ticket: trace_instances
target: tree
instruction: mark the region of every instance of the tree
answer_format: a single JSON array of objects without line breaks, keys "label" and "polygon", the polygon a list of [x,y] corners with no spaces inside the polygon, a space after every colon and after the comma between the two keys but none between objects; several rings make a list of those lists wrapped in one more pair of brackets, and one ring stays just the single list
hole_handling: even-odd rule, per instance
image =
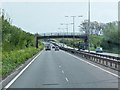
[{"label": "tree", "polygon": [[104,37],[102,41],[102,46],[107,49],[112,50],[116,49],[117,51],[119,44],[120,46],[120,40],[119,42],[120,39],[119,34],[120,36],[120,32],[118,30],[118,22],[114,22],[110,23],[107,23],[105,28],[103,32],[104,32]]}]

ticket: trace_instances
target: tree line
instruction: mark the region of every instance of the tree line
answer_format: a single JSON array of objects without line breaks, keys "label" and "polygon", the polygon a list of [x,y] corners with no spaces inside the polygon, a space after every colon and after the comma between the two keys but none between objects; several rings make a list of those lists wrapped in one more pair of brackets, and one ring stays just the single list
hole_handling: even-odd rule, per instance
[{"label": "tree line", "polygon": [[[120,33],[120,30],[118,28],[118,23],[117,21],[113,22],[105,23],[99,23],[95,21],[96,22],[91,22],[90,27],[89,41],[90,45],[90,50],[94,50],[98,47],[102,47],[104,51],[109,52],[116,53],[120,53],[120,35],[119,37]],[[64,43],[72,47],[81,48],[81,45],[85,45],[83,44],[84,42],[83,40],[79,40],[75,39],[74,41],[71,39],[61,39],[60,42],[63,43]],[[87,26],[88,22],[86,21],[84,21],[81,25],[82,32],[86,33],[88,29],[88,24]]]},{"label": "tree line", "polygon": [[15,50],[24,49],[30,47],[35,47],[35,36],[32,34],[28,32],[23,31],[22,29],[12,25],[6,20],[5,20],[2,18],[0,18],[2,22],[2,30],[1,28],[2,32],[2,50],[5,51],[11,51]]},{"label": "tree line", "polygon": [[[119,34],[120,36],[120,31],[118,29],[118,22],[116,21],[114,22],[110,22],[103,25],[102,30],[102,35],[96,34],[90,34],[90,38],[89,36],[90,40],[90,43],[91,47],[95,47],[94,48],[98,47],[102,47],[105,51],[110,52],[120,53],[120,48],[119,50],[120,42],[120,38]],[[100,30],[99,28],[98,30]]]},{"label": "tree line", "polygon": [[35,35],[32,34],[28,32],[23,31],[22,29],[15,26],[11,24],[8,20],[3,17],[0,17],[0,33],[2,37],[0,38],[1,42],[0,43],[0,47],[2,47],[2,52],[0,52],[0,56],[2,56],[2,69],[0,66],[0,77],[4,78],[10,74],[12,72],[18,67],[22,64],[24,64],[26,61],[27,60],[37,53],[41,50],[42,50],[43,46],[40,40],[39,43],[39,47],[37,50],[35,47]]},{"label": "tree line", "polygon": [[110,22],[112,23],[107,23],[106,26],[103,31],[104,35],[103,33],[103,38],[101,44],[101,46],[105,48],[107,50],[111,51],[115,51],[119,53],[120,51],[119,47],[120,45],[120,35],[119,37],[120,33],[120,32],[118,28],[118,22]]}]

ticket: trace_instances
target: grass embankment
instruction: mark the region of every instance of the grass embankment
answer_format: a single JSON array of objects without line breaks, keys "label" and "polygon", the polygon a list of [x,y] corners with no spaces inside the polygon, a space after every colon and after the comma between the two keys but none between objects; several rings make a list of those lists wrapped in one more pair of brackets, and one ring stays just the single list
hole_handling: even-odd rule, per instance
[{"label": "grass embankment", "polygon": [[[0,73],[0,75],[4,77],[9,74],[19,66],[24,63],[25,63],[26,59],[27,60],[37,53],[40,49],[38,49],[31,47],[32,48],[28,48],[21,50],[17,50],[9,52],[3,52],[2,55],[2,73]],[[41,48],[42,50],[42,47]]]},{"label": "grass embankment", "polygon": [[[35,46],[35,42],[36,40],[35,35],[28,32],[23,31],[21,28],[15,26],[10,24],[9,21],[7,21],[4,17],[0,17],[0,21],[2,22],[2,27],[0,27],[1,28],[3,29],[0,29],[0,35],[2,31],[2,44],[0,41],[0,48],[2,45],[2,49],[0,49],[1,50],[0,52],[0,56],[3,58],[0,58],[0,77],[4,77],[4,78],[8,75],[18,67],[22,64],[24,64],[26,60],[27,60],[37,53],[43,46],[40,40],[39,43],[39,49],[36,49]],[[1,38],[0,40],[1,42]]]}]

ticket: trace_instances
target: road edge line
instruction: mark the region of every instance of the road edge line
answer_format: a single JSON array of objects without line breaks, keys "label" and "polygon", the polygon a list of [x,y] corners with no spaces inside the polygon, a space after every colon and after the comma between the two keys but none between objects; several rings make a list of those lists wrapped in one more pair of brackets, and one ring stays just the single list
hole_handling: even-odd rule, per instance
[{"label": "road edge line", "polygon": [[81,59],[78,57],[69,53],[62,50],[62,52],[63,52],[79,60],[88,64],[101,70],[105,72],[114,76],[118,78],[120,78],[120,76],[111,72],[100,67],[89,62]]},{"label": "road edge line", "polygon": [[40,56],[43,51],[43,50],[39,52],[38,55],[33,58],[32,61],[31,61],[26,65],[28,66],[25,66],[13,79],[3,88],[7,89],[8,88],[18,79],[29,66],[36,60],[36,57],[37,59],[39,55]]}]

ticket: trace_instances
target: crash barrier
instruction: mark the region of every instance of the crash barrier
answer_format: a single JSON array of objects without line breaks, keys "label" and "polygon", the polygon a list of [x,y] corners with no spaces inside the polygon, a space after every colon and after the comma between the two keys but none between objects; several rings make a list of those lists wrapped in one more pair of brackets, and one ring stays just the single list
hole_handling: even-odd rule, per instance
[{"label": "crash barrier", "polygon": [[118,57],[106,55],[102,55],[97,53],[88,52],[82,51],[78,51],[73,49],[61,47],[59,48],[65,51],[69,52],[73,54],[78,55],[81,57],[94,62],[102,65],[110,68],[115,70],[120,71],[120,67],[119,69],[120,65],[120,59],[119,55]]}]

